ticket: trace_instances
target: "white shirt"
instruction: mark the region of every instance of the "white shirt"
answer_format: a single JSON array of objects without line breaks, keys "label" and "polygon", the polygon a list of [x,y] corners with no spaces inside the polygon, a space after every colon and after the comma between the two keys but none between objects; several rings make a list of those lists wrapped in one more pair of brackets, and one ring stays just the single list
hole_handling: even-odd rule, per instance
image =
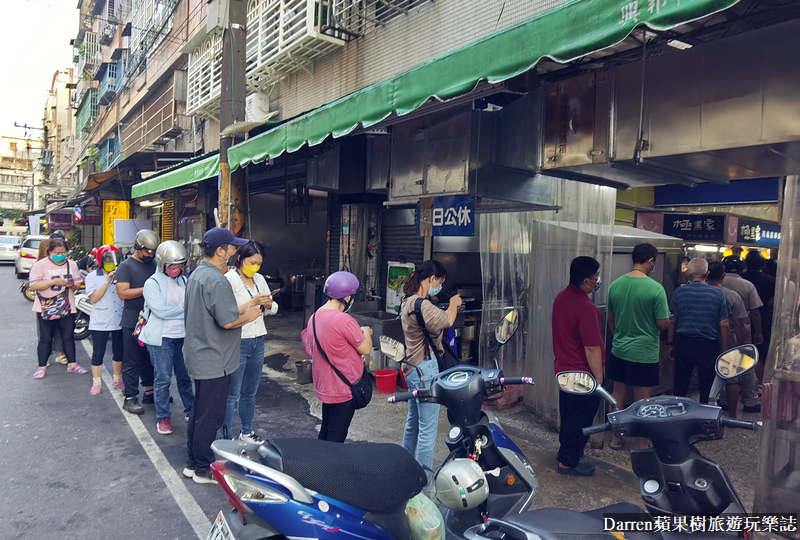
[{"label": "white shirt", "polygon": [[[749,312],[762,306],[763,304],[754,285],[737,274],[733,273],[726,273],[721,285],[724,289],[728,289],[738,293],[742,300],[745,308],[748,312],[748,317],[744,322],[746,336],[751,337],[751,322],[749,316]],[[748,343],[752,340],[748,339]]]},{"label": "white shirt", "polygon": [[[118,297],[115,284],[110,283],[101,299],[97,302],[93,304],[89,324],[89,331],[115,331],[121,329],[121,321],[124,302]],[[90,296],[104,285],[108,277],[99,269],[88,274],[85,279],[86,294]]]},{"label": "white shirt", "polygon": [[[271,294],[265,279],[261,274],[256,273],[253,277],[256,288],[251,290],[246,284],[235,268],[224,274],[231,284],[238,306],[247,303],[258,293],[267,294]],[[257,338],[255,337],[265,336],[267,332],[263,317],[259,317],[254,321],[242,326],[242,339]],[[273,302],[271,310],[265,311],[265,315],[275,315],[278,310],[278,306],[277,302]]]},{"label": "white shirt", "polygon": [[[162,337],[176,339],[185,338],[185,328],[184,319],[169,319],[163,321]],[[168,286],[168,292],[167,301],[168,305],[177,306],[184,306],[185,288],[178,285],[175,279],[171,278],[167,278]]]}]

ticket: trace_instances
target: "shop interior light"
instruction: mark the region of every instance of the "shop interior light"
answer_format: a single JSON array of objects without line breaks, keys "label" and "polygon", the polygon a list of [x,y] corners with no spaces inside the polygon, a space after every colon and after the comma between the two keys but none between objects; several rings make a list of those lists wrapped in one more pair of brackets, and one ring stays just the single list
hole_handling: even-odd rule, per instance
[{"label": "shop interior light", "polygon": [[144,200],[139,203],[140,206],[145,207],[151,207],[156,206],[162,204],[163,201],[157,200],[159,201],[153,200]]},{"label": "shop interior light", "polygon": [[707,252],[717,252],[719,247],[715,246],[701,245],[697,245],[693,247],[696,251]]},{"label": "shop interior light", "polygon": [[674,39],[667,41],[667,45],[671,47],[675,48],[679,50],[686,50],[692,48],[692,45],[682,41]]}]

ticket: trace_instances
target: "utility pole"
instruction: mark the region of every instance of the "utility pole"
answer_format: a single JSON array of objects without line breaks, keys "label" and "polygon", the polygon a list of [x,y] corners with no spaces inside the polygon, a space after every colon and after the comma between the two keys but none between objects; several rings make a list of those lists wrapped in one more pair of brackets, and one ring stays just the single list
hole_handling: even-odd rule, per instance
[{"label": "utility pole", "polygon": [[[246,79],[245,75],[246,41],[246,0],[227,0],[229,12],[228,27],[223,29],[221,108],[220,117],[220,133],[231,125],[245,120]],[[247,206],[245,179],[245,171],[240,169],[231,174],[227,154],[229,148],[244,138],[234,135],[220,135],[220,176],[219,205],[220,223],[236,235],[240,234],[246,222],[244,210]]]}]

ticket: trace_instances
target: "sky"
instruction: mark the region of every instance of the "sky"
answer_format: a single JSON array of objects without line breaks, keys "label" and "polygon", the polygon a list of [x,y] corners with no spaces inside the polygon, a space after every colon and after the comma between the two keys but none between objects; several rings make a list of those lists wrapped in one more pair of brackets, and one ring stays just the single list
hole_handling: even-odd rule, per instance
[{"label": "sky", "polygon": [[[47,97],[55,71],[72,67],[72,49],[68,42],[77,35],[77,25],[78,17],[77,0],[0,0],[2,6],[0,20],[0,49],[4,54],[2,65],[2,83],[0,87],[0,135],[24,137],[24,130],[13,127],[15,122],[41,127]],[[41,130],[29,131],[33,138],[41,137]]]}]

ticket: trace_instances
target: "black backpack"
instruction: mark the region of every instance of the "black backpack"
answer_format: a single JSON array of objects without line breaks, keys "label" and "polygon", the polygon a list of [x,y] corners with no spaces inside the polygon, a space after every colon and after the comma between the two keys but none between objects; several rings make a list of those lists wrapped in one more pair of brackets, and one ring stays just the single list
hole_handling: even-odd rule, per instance
[{"label": "black backpack", "polygon": [[443,344],[444,355],[436,348],[430,335],[426,327],[424,319],[421,311],[422,303],[428,299],[418,297],[415,301],[414,309],[410,314],[416,316],[417,322],[425,337],[425,358],[429,357],[432,350],[436,357],[440,373],[459,364],[459,360],[453,351],[447,344]]}]

